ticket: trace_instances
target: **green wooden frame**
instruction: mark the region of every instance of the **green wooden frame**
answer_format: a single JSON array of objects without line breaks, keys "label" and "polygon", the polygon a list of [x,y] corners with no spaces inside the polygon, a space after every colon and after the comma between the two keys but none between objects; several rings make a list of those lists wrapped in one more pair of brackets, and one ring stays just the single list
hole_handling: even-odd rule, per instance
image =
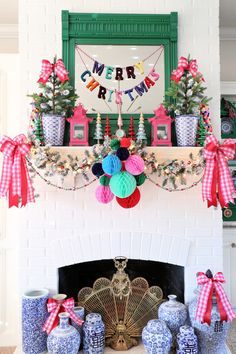
[{"label": "green wooden frame", "polygon": [[[164,49],[165,77],[165,90],[170,86],[170,78],[171,72],[177,67],[177,51],[178,29],[178,15],[176,11],[169,14],[124,14],[80,13],[71,13],[66,10],[62,10],[62,56],[66,67],[69,71],[71,84],[75,85],[75,46],[79,44],[112,45],[148,45],[152,46],[163,45]],[[114,127],[117,116],[109,114],[111,117],[111,126]],[[92,143],[91,138],[91,134],[94,129],[90,129],[90,143]],[[126,115],[123,120],[126,126],[125,120],[131,115]],[[90,117],[96,117],[92,113]],[[146,119],[150,115],[144,115]]]}]

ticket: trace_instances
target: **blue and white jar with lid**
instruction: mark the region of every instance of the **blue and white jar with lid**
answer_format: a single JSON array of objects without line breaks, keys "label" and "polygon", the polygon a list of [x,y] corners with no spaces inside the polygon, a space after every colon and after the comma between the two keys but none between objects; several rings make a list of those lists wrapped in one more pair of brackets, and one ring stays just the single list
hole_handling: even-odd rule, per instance
[{"label": "blue and white jar with lid", "polygon": [[83,325],[83,353],[86,354],[103,354],[105,349],[105,326],[102,320],[102,318],[100,314],[96,313],[91,313],[86,316],[86,320]]},{"label": "blue and white jar with lid", "polygon": [[159,319],[153,319],[155,320],[150,320],[144,328],[142,332],[142,341],[147,354],[168,354],[171,348],[172,342],[172,335],[165,322]]},{"label": "blue and white jar with lid", "polygon": [[192,327],[188,326],[181,326],[180,329],[180,331],[177,336],[177,354],[198,354],[198,342],[197,337],[194,333],[194,329]]}]

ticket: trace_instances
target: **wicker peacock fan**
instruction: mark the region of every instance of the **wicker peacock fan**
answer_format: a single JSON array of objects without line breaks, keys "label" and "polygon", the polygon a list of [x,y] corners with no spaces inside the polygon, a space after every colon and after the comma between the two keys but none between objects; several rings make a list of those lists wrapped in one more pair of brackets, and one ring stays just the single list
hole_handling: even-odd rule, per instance
[{"label": "wicker peacock fan", "polygon": [[127,265],[128,259],[124,257],[117,257],[113,260],[117,269],[111,281],[106,278],[100,278],[95,281],[92,288],[86,287],[81,290],[78,295],[78,305],[85,307],[86,313],[95,312],[101,314],[106,327],[106,344],[112,348],[119,351],[128,350],[133,346],[138,344],[138,338],[141,337],[143,327],[145,326],[150,319],[156,318],[157,314],[157,310],[162,301],[163,295],[161,288],[154,286],[150,287],[146,279],[139,277],[131,281],[124,270]]}]

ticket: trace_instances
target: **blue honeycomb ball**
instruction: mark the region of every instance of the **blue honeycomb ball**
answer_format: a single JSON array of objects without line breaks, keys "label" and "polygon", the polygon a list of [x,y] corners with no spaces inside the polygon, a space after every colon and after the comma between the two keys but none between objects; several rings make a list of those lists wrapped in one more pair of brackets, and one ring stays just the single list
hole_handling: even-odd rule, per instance
[{"label": "blue honeycomb ball", "polygon": [[126,198],[130,196],[134,191],[136,187],[136,181],[134,177],[129,173],[125,171],[123,171],[116,174],[111,178],[110,183],[109,185],[111,190],[114,195],[120,198]]},{"label": "blue honeycomb ball", "polygon": [[116,156],[112,154],[113,155],[107,155],[109,156],[105,157],[102,163],[102,167],[105,173],[108,175],[112,176],[121,170],[122,165],[120,159]]},{"label": "blue honeycomb ball", "polygon": [[102,166],[102,163],[95,163],[92,167],[92,171],[93,175],[97,176],[95,177],[99,177],[105,174],[104,173]]},{"label": "blue honeycomb ball", "polygon": [[117,149],[116,156],[122,161],[123,161],[127,160],[130,154],[129,153],[128,149],[124,147],[121,147]]}]

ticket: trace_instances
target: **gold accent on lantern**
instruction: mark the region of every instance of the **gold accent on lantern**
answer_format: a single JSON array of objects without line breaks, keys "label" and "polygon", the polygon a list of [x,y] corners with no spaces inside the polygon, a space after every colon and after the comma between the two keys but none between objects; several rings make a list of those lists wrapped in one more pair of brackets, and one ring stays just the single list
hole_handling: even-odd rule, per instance
[{"label": "gold accent on lantern", "polygon": [[150,287],[146,279],[139,277],[131,281],[125,270],[128,260],[126,257],[117,257],[113,260],[117,269],[111,280],[104,278],[98,278],[94,283],[92,288],[86,287],[80,290],[78,297],[78,305],[84,307],[87,313],[94,312],[101,313],[105,326],[106,345],[118,351],[125,351],[138,344],[138,338],[141,337],[142,330],[149,320],[157,317],[157,310],[163,299],[163,293],[160,287],[156,286]]}]

